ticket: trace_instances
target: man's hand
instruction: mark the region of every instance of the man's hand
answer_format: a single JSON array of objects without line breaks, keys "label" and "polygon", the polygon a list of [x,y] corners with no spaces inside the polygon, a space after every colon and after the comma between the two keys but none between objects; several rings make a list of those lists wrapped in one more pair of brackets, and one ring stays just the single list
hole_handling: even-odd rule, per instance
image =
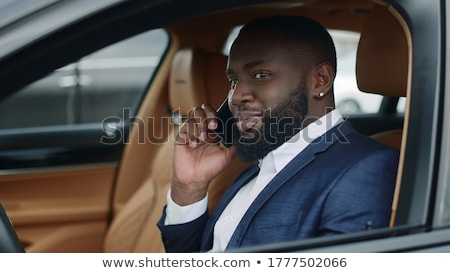
[{"label": "man's hand", "polygon": [[175,139],[174,166],[174,174],[172,182],[172,197],[173,201],[182,206],[188,205],[198,201],[204,198],[208,189],[210,183],[232,160],[235,154],[234,147],[226,148],[220,145],[220,140],[214,131],[217,127],[217,118],[215,109],[207,105],[203,105],[192,110],[189,118],[181,127]]}]

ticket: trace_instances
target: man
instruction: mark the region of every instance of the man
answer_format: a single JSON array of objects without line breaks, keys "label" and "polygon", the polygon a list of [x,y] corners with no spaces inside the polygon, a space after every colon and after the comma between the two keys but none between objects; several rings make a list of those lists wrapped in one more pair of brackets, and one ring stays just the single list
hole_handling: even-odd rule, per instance
[{"label": "man", "polygon": [[[168,203],[158,224],[167,252],[224,251],[242,247],[359,231],[388,226],[398,163],[398,152],[356,132],[334,107],[333,83],[336,72],[336,53],[331,37],[321,25],[307,18],[290,16],[274,16],[253,21],[242,28],[231,49],[226,70],[231,87],[228,99],[239,133],[231,148],[220,146],[214,130],[217,126],[215,110],[206,105],[194,109],[190,118],[182,127],[176,139],[174,158],[174,173],[171,189],[168,194]],[[243,172],[229,188],[211,216],[207,214],[207,190],[212,179],[225,169],[236,154],[245,160],[259,160],[259,164]]]}]

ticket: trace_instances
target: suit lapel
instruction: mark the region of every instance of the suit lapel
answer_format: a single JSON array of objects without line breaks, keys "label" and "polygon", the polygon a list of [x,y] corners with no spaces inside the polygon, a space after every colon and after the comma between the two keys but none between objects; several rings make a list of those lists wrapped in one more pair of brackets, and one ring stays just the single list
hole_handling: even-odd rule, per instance
[{"label": "suit lapel", "polygon": [[314,160],[316,154],[327,150],[331,145],[337,141],[343,142],[347,141],[345,136],[355,131],[349,122],[344,122],[330,130],[325,134],[314,141],[309,145],[300,153],[284,168],[279,172],[257,197],[244,215],[241,221],[237,227],[227,247],[228,248],[234,248],[239,247],[246,232],[251,223],[253,218],[261,208],[270,198],[273,194],[296,174],[302,170],[307,165]]}]

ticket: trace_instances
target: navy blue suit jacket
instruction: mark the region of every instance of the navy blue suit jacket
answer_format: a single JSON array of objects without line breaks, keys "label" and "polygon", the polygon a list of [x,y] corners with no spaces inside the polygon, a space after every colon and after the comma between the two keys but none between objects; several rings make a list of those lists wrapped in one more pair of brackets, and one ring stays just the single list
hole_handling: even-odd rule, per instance
[{"label": "navy blue suit jacket", "polygon": [[[253,202],[237,227],[227,247],[228,250],[242,247],[279,242],[298,240],[306,238],[361,231],[371,228],[388,227],[391,211],[391,207],[397,172],[399,153],[355,131],[349,122],[345,121],[316,140],[300,153],[279,172]],[[242,173],[227,190],[211,216],[206,213],[196,220],[185,224],[164,226],[165,210],[158,224],[161,231],[164,244],[167,252],[201,252],[210,250],[212,246],[214,225],[223,210],[240,188],[254,178],[259,170],[258,166],[253,166]]]}]

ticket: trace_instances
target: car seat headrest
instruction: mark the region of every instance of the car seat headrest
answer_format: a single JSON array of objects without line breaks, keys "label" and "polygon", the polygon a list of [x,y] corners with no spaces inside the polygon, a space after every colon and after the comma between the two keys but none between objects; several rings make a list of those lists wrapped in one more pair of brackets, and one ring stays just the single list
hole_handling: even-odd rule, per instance
[{"label": "car seat headrest", "polygon": [[172,64],[169,85],[169,95],[170,105],[173,111],[177,111],[184,116],[194,107],[199,106],[204,103],[210,104],[216,108],[224,101],[228,93],[229,88],[229,84],[225,74],[227,60],[227,56],[212,52],[209,52],[199,48],[188,48],[178,51],[175,55]]},{"label": "car seat headrest", "polygon": [[387,96],[399,97],[406,96],[407,85],[408,81],[408,72],[410,63],[409,56],[410,49],[407,37],[401,23],[397,19],[388,7],[377,5],[372,9],[366,22],[362,30],[357,52],[356,73],[358,87],[361,91],[369,93],[374,93]]}]

